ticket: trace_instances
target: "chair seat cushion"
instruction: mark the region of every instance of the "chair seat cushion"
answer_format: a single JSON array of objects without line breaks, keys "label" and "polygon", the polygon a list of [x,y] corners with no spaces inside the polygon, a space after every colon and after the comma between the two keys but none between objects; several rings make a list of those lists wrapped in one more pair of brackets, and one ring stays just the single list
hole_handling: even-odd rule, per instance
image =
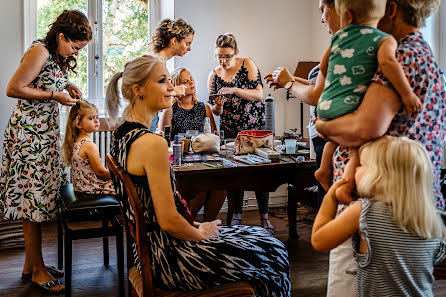
[{"label": "chair seat cushion", "polygon": [[91,220],[99,219],[104,216],[114,216],[121,213],[119,200],[115,196],[106,194],[88,194],[74,191],[72,184],[62,185],[60,189],[60,206],[62,214],[70,220],[86,220],[93,219]]},{"label": "chair seat cushion", "polygon": [[[195,297],[240,297],[255,296],[255,293],[252,287],[246,282],[242,281],[238,281],[210,288],[190,291],[172,291],[157,289],[157,287],[154,291],[154,296],[165,297],[178,297],[182,296]],[[129,271],[128,276],[130,281],[137,293],[139,297],[142,297],[142,290],[143,284],[141,275],[134,265]]]}]

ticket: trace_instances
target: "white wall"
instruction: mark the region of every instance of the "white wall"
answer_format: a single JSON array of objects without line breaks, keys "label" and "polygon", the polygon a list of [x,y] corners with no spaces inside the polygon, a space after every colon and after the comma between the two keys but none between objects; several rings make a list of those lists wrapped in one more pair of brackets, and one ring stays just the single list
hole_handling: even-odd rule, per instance
[{"label": "white wall", "polygon": [[1,0],[0,19],[0,40],[2,40],[0,60],[1,69],[0,76],[0,149],[2,148],[3,142],[3,136],[5,128],[14,107],[17,101],[6,96],[6,87],[11,77],[19,65],[23,50],[23,32],[22,1],[16,0]]},{"label": "white wall", "polygon": [[[272,71],[279,66],[285,66],[293,73],[299,60],[319,60],[326,46],[324,30],[320,25],[320,16],[316,0],[278,0],[274,1],[266,0],[191,0],[185,1],[175,0],[175,18],[183,18],[196,30],[191,52],[184,56],[175,58],[175,66],[188,68],[197,81],[197,90],[200,100],[207,101],[207,79],[209,72],[213,70],[217,64],[214,55],[214,44],[218,35],[227,32],[231,32],[236,36],[240,50],[239,56],[252,58],[260,69],[262,76]],[[293,99],[287,103],[284,90],[274,91],[265,86],[263,95],[270,93],[276,98],[276,133],[281,133],[300,126],[299,100]],[[308,121],[308,107],[305,108],[304,127]],[[324,44],[323,48],[319,49],[320,44]]]}]

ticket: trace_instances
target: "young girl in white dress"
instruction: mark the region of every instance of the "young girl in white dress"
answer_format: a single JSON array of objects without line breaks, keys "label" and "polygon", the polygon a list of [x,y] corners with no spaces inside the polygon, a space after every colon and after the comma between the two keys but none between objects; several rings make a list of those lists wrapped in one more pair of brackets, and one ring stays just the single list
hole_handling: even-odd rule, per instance
[{"label": "young girl in white dress", "polygon": [[105,168],[101,162],[98,147],[91,141],[91,134],[98,131],[100,126],[98,114],[98,110],[95,105],[85,101],[80,100],[76,105],[71,108],[67,122],[63,147],[63,154],[65,162],[71,166],[72,183],[75,191],[93,194],[113,194],[115,193],[111,178],[110,172]]}]

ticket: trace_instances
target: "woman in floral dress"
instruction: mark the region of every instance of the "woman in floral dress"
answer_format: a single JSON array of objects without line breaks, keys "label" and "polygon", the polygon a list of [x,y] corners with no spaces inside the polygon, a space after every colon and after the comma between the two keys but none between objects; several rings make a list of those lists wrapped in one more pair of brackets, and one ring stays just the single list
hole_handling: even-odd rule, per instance
[{"label": "woman in floral dress", "polygon": [[[212,106],[212,110],[215,115],[220,116],[220,128],[224,133],[224,138],[235,138],[240,131],[247,130],[261,130],[265,124],[265,105],[263,101],[263,86],[259,69],[251,59],[238,57],[238,48],[236,38],[231,34],[227,33],[219,36],[216,41],[215,52],[219,65],[209,74],[208,81],[208,89],[211,94],[219,94],[224,95],[208,101]],[[271,233],[276,232],[269,219],[268,214],[269,192],[255,192],[256,198],[259,209],[261,226],[265,228]],[[237,191],[233,193],[235,200],[234,214],[230,225],[240,225],[242,222],[242,212],[244,193],[243,191]]]},{"label": "woman in floral dress", "polygon": [[[0,201],[7,220],[23,220],[23,226],[25,245],[25,260],[22,279],[30,279],[44,290],[54,294],[64,292],[64,286],[53,277],[63,277],[63,272],[44,266],[41,248],[41,222],[53,219],[56,214],[56,201],[63,174],[59,151],[59,103],[63,105],[74,105],[82,95],[79,89],[68,82],[68,71],[74,72],[77,54],[93,37],[87,18],[81,11],[65,10],[51,26],[45,38],[34,42],[26,52],[18,68],[7,86],[7,96],[18,99],[6,128],[4,136],[0,188]],[[67,90],[68,94],[62,91]]]}]

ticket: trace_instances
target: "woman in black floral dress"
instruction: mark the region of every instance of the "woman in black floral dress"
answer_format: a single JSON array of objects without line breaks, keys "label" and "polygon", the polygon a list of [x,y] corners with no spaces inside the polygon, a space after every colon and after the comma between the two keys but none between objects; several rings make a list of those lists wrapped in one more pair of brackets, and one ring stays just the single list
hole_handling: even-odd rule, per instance
[{"label": "woman in black floral dress", "polygon": [[[208,89],[210,94],[220,94],[224,96],[209,100],[212,105],[212,110],[215,115],[220,116],[220,128],[224,133],[224,138],[235,138],[240,131],[247,130],[258,130],[262,129],[265,123],[265,106],[263,100],[263,87],[260,72],[252,59],[238,57],[238,49],[236,39],[232,34],[227,33],[219,36],[216,42],[216,55],[219,65],[209,74],[208,81]],[[273,234],[275,230],[268,218],[268,212],[269,192],[255,192],[259,209],[261,225]],[[234,225],[241,225],[241,220],[244,192],[234,192],[235,198],[234,214],[230,224]]]},{"label": "woman in black floral dress", "polygon": [[[142,205],[147,231],[147,240],[151,257],[153,281],[156,287],[172,290],[188,290],[205,288],[240,280],[244,280],[250,283],[258,296],[270,296],[283,297],[290,296],[290,289],[288,253],[283,243],[262,228],[253,226],[230,226],[220,227],[220,220],[210,222],[189,224],[178,212],[176,206],[181,203],[175,194],[175,178],[169,159],[167,143],[163,138],[150,132],[149,127],[156,112],[172,106],[171,98],[174,88],[170,81],[164,62],[157,57],[145,55],[127,63],[123,71],[114,75],[107,89],[107,104],[112,120],[117,117],[120,101],[117,81],[122,80],[121,93],[129,103],[122,115],[126,121],[114,131],[110,152],[132,179]],[[117,194],[121,201],[124,215],[134,224],[134,215],[131,209],[122,183],[112,176]],[[135,259],[137,268],[140,260]]]}]

